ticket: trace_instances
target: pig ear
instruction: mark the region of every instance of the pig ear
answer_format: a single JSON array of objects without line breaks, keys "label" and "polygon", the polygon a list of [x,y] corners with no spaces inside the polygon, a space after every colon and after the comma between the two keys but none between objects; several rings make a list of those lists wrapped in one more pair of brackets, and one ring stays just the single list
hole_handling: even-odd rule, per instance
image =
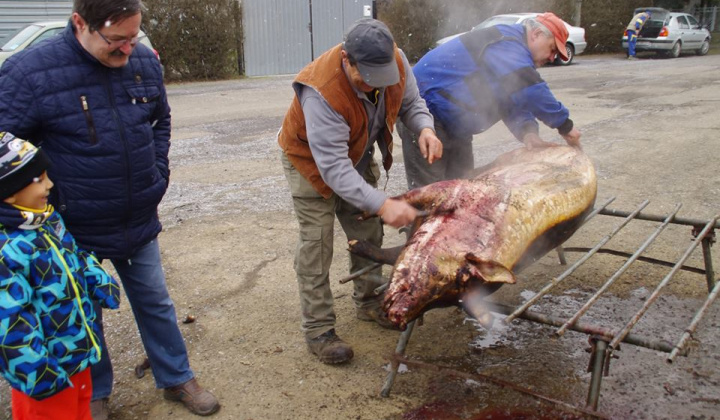
[{"label": "pig ear", "polygon": [[470,265],[471,271],[475,276],[481,278],[486,282],[496,282],[514,284],[516,280],[514,275],[511,271],[501,264],[495,261],[490,261],[481,259],[471,253],[466,254],[466,259]]}]

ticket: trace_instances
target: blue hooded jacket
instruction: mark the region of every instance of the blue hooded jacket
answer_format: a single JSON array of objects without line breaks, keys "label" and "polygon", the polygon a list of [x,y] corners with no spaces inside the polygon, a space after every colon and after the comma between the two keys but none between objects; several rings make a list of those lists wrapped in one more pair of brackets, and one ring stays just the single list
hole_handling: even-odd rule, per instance
[{"label": "blue hooded jacket", "polygon": [[75,36],[73,27],[70,23],[62,33],[8,58],[0,70],[0,127],[43,148],[53,163],[48,172],[55,185],[49,200],[61,214],[79,244],[97,254],[101,258],[127,258],[139,248],[154,239],[161,230],[157,209],[169,182],[168,156],[170,135],[170,111],[162,78],[161,66],[155,54],[141,43],[136,45],[126,66],[119,68],[107,68],[83,48]]},{"label": "blue hooded jacket", "polygon": [[547,84],[536,70],[532,55],[527,45],[525,27],[520,24],[510,25],[500,25],[466,33],[447,42],[427,53],[413,68],[420,92],[436,120],[455,138],[471,140],[472,135],[483,132],[501,120],[520,141],[526,133],[538,133],[539,127],[536,118],[552,128],[559,128],[565,124],[572,128],[568,110],[553,96]]},{"label": "blue hooded jacket", "polygon": [[108,308],[117,308],[119,304],[119,285],[102,267],[94,256],[78,247],[63,223],[62,218],[48,205],[44,212],[17,208],[0,201],[0,372],[9,382],[12,387],[36,399],[41,399],[57,393],[71,385],[70,377],[99,361],[101,354],[98,337],[99,329],[91,299]]}]

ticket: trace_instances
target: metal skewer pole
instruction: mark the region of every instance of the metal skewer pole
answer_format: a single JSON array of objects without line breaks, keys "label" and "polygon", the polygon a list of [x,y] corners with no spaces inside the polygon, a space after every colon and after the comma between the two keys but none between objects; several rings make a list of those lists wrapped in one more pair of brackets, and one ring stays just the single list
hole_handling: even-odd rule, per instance
[{"label": "metal skewer pole", "polygon": [[609,345],[608,351],[613,352],[619,344],[644,314],[652,303],[659,297],[660,292],[667,284],[693,252],[702,241],[705,236],[714,226],[720,215],[716,215],[711,221],[707,223],[703,229],[673,268],[659,284],[640,310],[635,314],[631,320],[613,340]]},{"label": "metal skewer pole", "polygon": [[717,283],[714,289],[710,294],[684,333],[680,340],[666,360],[669,363],[673,363],[679,352],[683,350],[687,341],[693,334],[708,308],[715,300],[720,292],[720,283]]},{"label": "metal skewer pole", "polygon": [[676,205],[675,209],[655,231],[629,259],[625,263],[621,268],[617,270],[595,294],[559,329],[554,333],[561,337],[566,331],[570,325],[574,324],[599,298],[601,294],[605,292],[630,266],[652,243],[668,225],[679,211],[683,204],[680,203]]},{"label": "metal skewer pole", "polygon": [[511,322],[543,296],[549,292],[552,288],[573,273],[580,265],[586,261],[593,255],[615,235],[641,211],[645,207],[649,204],[649,200],[646,200],[632,213],[609,234],[604,237],[598,244],[585,255],[571,266],[571,267],[559,276],[552,279],[550,283],[521,306],[515,311],[502,321],[506,324]]}]

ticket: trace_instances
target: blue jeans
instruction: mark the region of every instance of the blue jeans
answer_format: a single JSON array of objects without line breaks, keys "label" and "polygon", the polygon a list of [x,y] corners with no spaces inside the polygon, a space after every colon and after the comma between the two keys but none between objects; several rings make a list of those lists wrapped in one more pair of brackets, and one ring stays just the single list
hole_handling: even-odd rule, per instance
[{"label": "blue jeans", "polygon": [[[174,305],[169,295],[162,266],[158,241],[154,240],[139,249],[129,260],[111,260],[119,276],[135,318],[157,387],[165,388],[181,384],[193,378],[194,374],[190,368],[186,347],[178,325]],[[93,390],[92,400],[108,397],[112,392],[113,372],[109,353],[103,332],[100,337],[103,354],[99,363],[91,367]],[[102,313],[99,305],[95,305],[99,323],[102,331]]]},{"label": "blue jeans", "polygon": [[637,35],[635,31],[631,30],[627,30],[628,46],[628,56],[634,56],[636,55],[636,51]]},{"label": "blue jeans", "polygon": [[402,145],[408,189],[418,188],[436,182],[467,177],[474,168],[474,159],[472,147],[472,136],[461,138],[451,136],[436,120],[434,128],[437,136],[443,144],[443,157],[430,165],[422,155],[418,143],[418,137],[399,121],[395,124],[397,131],[402,140]]}]

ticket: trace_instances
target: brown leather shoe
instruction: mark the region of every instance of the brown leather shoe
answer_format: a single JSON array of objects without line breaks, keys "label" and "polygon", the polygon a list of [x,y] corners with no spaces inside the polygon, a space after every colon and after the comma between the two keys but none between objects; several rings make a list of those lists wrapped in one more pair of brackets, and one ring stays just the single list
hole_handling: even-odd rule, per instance
[{"label": "brown leather shoe", "polygon": [[107,420],[109,415],[108,410],[108,404],[109,398],[102,398],[97,400],[91,401],[90,406],[91,412],[91,416],[93,420]]},{"label": "brown leather shoe", "polygon": [[194,378],[182,384],[164,389],[164,398],[173,401],[180,401],[192,413],[202,416],[207,416],[215,413],[220,409],[220,405],[215,396],[208,391],[203,389]]},{"label": "brown leather shoe", "polygon": [[317,356],[321,362],[328,364],[338,364],[350,361],[353,357],[354,353],[351,347],[336,335],[335,330],[332,329],[313,339],[306,338],[306,342],[308,346],[308,350],[313,354]]},{"label": "brown leather shoe", "polygon": [[400,328],[392,323],[387,317],[386,313],[379,307],[372,307],[370,308],[356,308],[356,315],[358,319],[363,321],[370,322],[374,322],[383,328],[395,330],[400,330]]}]

